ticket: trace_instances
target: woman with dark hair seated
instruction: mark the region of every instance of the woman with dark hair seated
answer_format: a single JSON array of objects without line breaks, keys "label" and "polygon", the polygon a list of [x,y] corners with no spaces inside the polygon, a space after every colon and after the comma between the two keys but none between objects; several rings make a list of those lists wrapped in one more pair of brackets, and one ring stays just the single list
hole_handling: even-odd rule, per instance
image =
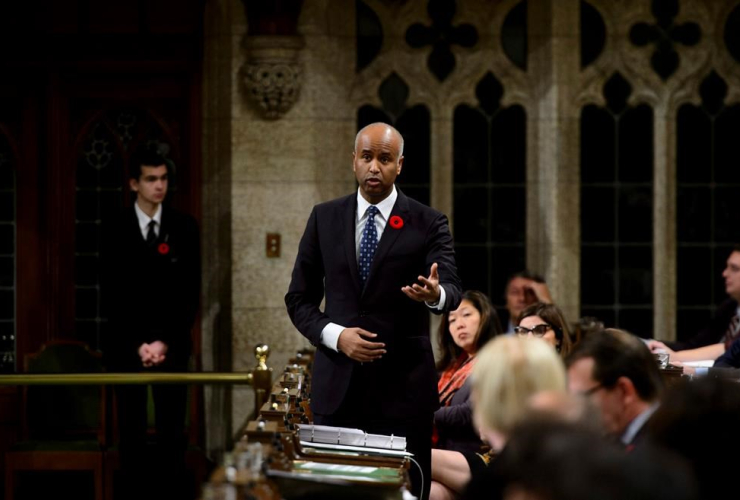
[{"label": "woman with dark hair seated", "polygon": [[538,302],[527,307],[520,313],[514,332],[519,336],[532,336],[541,338],[553,346],[563,359],[572,351],[572,344],[571,337],[567,322],[561,310],[553,304],[549,304]]},{"label": "woman with dark hair seated", "polygon": [[435,414],[434,418],[436,433],[436,448],[457,451],[478,452],[482,442],[472,423],[472,413],[469,401],[470,389],[468,377],[475,363],[478,350],[492,338],[502,332],[498,317],[487,296],[480,291],[470,290],[464,293],[459,308],[443,316],[439,329],[439,344],[442,356],[437,366],[441,373],[438,385],[441,407]]}]

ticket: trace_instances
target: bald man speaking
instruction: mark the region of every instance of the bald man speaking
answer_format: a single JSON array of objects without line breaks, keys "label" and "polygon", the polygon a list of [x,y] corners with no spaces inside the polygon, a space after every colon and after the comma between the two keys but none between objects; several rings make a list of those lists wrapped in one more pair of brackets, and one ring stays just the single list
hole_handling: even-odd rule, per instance
[{"label": "bald man speaking", "polygon": [[[365,126],[356,136],[352,167],[360,188],[356,193],[314,206],[300,243],[289,289],[285,299],[289,315],[295,326],[317,349],[313,370],[311,404],[316,424],[359,428],[367,432],[406,436],[408,451],[413,452],[423,471],[423,480],[412,466],[412,492],[426,499],[429,491],[433,412],[439,407],[433,353],[429,338],[429,311],[437,314],[457,308],[461,298],[461,286],[457,274],[452,240],[446,216],[405,196],[394,184],[403,167],[403,137],[395,128],[382,122]],[[324,298],[326,307],[319,309]]]}]

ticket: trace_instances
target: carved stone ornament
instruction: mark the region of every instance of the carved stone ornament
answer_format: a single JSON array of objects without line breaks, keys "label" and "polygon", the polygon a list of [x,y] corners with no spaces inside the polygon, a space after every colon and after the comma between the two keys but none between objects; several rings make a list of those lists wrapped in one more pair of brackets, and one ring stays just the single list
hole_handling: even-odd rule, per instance
[{"label": "carved stone ornament", "polygon": [[242,79],[249,97],[262,111],[266,119],[277,119],[283,116],[294,104],[298,98],[302,81],[302,71],[298,58],[299,53],[304,45],[303,38],[299,36],[280,36],[276,35],[260,36],[246,36],[245,45],[247,59],[242,69]]}]

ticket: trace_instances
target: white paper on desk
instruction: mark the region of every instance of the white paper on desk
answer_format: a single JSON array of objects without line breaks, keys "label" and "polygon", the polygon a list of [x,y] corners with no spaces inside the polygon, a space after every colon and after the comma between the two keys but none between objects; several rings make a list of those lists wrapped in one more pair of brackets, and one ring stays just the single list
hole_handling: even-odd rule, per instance
[{"label": "white paper on desk", "polygon": [[698,361],[690,361],[683,362],[681,363],[685,366],[696,367],[713,367],[714,363],[715,360],[702,360]]},{"label": "white paper on desk", "polygon": [[366,447],[399,450],[406,450],[406,441],[405,437],[373,434],[366,434],[363,430],[350,428],[319,425],[299,424],[298,426],[300,439],[304,441],[362,447]]},{"label": "white paper on desk", "polygon": [[413,456],[412,453],[404,451],[378,448],[373,448],[361,446],[360,447],[334,444],[329,444],[305,441],[301,440],[300,442],[303,447],[308,448],[313,448],[343,451],[354,451],[362,453],[385,456],[392,457],[406,457]]}]

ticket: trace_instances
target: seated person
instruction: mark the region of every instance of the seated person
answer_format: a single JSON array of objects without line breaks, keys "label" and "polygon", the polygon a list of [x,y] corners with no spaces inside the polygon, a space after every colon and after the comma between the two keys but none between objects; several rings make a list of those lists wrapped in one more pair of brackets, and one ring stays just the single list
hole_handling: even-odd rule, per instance
[{"label": "seated person", "polygon": [[513,331],[517,319],[524,308],[536,302],[549,303],[553,302],[548,288],[543,277],[525,270],[511,276],[507,282],[505,289],[506,311],[501,320],[506,332],[509,333]]},{"label": "seated person", "polygon": [[505,449],[489,468],[474,478],[462,499],[551,500],[611,500],[634,499],[667,500],[695,500],[699,498],[722,498],[717,496],[697,497],[696,485],[691,471],[684,460],[662,450],[651,448],[628,454],[604,441],[601,435],[580,422],[547,417],[543,414],[525,418],[511,433]]},{"label": "seated person", "polygon": [[687,341],[663,342],[653,340],[647,342],[652,351],[663,350],[669,353],[671,361],[685,362],[689,361],[712,360],[717,359],[729,349],[733,341],[740,337],[740,245],[736,245],[727,260],[726,267],[722,273],[725,283],[725,290],[730,298],[719,306],[710,324],[693,337]]},{"label": "seated person", "polygon": [[469,401],[470,390],[469,375],[475,363],[478,350],[490,339],[501,333],[498,317],[487,296],[479,291],[471,290],[464,292],[459,308],[443,316],[439,329],[439,340],[442,357],[437,365],[442,374],[438,383],[441,408],[435,412],[434,421],[437,433],[436,448],[458,451],[479,452],[482,442],[472,423],[472,411]]},{"label": "seated person", "polygon": [[432,449],[432,485],[429,500],[454,499],[462,493],[472,476],[485,469],[488,463],[504,446],[509,432],[529,409],[530,396],[542,391],[565,391],[565,371],[563,363],[554,350],[544,341],[534,338],[522,338],[514,336],[498,336],[482,348],[472,372],[471,389],[474,411],[474,419],[483,437],[492,448],[488,454],[465,453],[436,449]]},{"label": "seated person", "polygon": [[605,431],[615,439],[619,439],[628,451],[646,440],[646,424],[658,407],[662,388],[662,380],[654,357],[641,339],[623,330],[607,329],[585,338],[576,346],[566,360],[568,368],[568,385],[571,392],[589,397],[601,411]]},{"label": "seated person", "polygon": [[550,344],[564,358],[571,352],[572,346],[571,337],[567,322],[561,310],[553,304],[539,302],[526,307],[520,314],[514,332],[520,336],[533,336],[541,338]]},{"label": "seated person", "polygon": [[740,339],[736,339],[732,344],[728,350],[714,361],[713,367],[697,367],[685,366],[682,373],[693,376],[704,376],[708,375],[712,378],[733,379],[740,379]]}]

